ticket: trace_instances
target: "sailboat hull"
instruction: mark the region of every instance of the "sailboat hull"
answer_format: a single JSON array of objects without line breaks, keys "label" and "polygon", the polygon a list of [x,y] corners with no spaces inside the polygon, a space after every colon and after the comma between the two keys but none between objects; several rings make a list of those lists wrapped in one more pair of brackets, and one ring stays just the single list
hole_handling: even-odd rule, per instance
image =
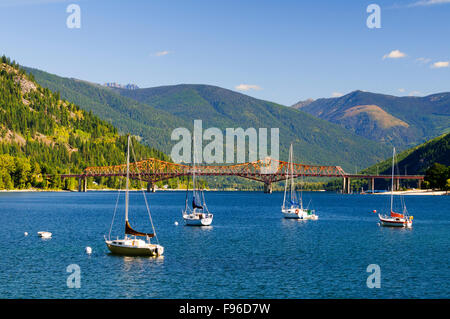
[{"label": "sailboat hull", "polygon": [[163,255],[164,249],[162,246],[153,244],[148,244],[136,246],[133,246],[133,242],[131,245],[127,244],[123,244],[114,243],[114,241],[106,241],[106,245],[112,254],[126,256],[159,256]]},{"label": "sailboat hull", "polygon": [[404,218],[400,218],[384,217],[380,215],[379,216],[380,224],[381,226],[392,227],[400,227],[411,228],[412,226],[412,221]]},{"label": "sailboat hull", "polygon": [[[185,225],[190,226],[208,226],[212,224],[213,216],[212,214],[183,214],[183,218],[185,222]],[[200,215],[205,215],[205,217],[204,217]]]},{"label": "sailboat hull", "polygon": [[292,209],[282,209],[282,213],[284,218],[289,219],[307,219],[307,211],[303,209],[295,208],[297,209],[290,208]]}]

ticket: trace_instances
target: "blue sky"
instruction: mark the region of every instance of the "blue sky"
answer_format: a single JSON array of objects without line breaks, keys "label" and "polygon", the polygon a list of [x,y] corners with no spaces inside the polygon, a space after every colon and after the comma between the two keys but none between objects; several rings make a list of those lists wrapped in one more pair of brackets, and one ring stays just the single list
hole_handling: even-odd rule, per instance
[{"label": "blue sky", "polygon": [[[216,85],[253,96],[287,105],[309,98],[331,97],[358,89],[394,95],[423,95],[450,90],[450,0],[348,1],[272,1],[150,0],[81,0],[0,0],[0,53],[11,57],[23,65],[34,67],[63,76],[73,77],[98,83],[112,82],[137,84],[141,87],[147,87],[185,83],[196,83]],[[381,29],[370,29],[366,27],[367,5],[375,3],[381,7]],[[81,6],[81,29],[68,29],[66,8],[71,2]]]}]

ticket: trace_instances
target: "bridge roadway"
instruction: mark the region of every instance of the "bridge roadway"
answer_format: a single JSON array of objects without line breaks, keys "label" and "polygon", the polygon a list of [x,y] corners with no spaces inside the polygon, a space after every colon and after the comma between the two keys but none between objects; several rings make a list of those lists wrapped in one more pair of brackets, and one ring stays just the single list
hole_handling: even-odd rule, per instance
[{"label": "bridge roadway", "polygon": [[[264,184],[264,192],[268,193],[272,192],[272,183],[286,179],[286,173],[292,170],[294,178],[301,177],[335,177],[343,179],[342,188],[342,193],[351,193],[351,179],[367,179],[369,182],[369,189],[374,190],[375,179],[390,179],[391,175],[350,174],[346,173],[340,166],[328,166],[310,165],[293,163],[291,167],[288,162],[268,158],[248,163],[221,166],[207,165],[195,166],[195,172],[197,176],[237,176],[265,183]],[[140,180],[147,182],[147,191],[154,191],[156,182],[173,178],[192,175],[194,169],[192,166],[167,162],[151,158],[146,160],[141,161],[130,164],[130,178]],[[126,176],[126,164],[111,166],[91,167],[86,168],[83,173],[77,174],[64,174],[58,175],[62,178],[79,178],[79,191],[87,191],[87,178],[99,177]],[[417,180],[419,188],[424,176],[420,175],[394,175],[394,190],[400,188],[400,180]]]}]

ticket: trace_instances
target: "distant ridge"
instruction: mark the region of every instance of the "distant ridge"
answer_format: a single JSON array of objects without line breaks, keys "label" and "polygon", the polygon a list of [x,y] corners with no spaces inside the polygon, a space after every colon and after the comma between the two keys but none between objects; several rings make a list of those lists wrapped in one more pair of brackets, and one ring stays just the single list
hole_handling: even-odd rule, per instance
[{"label": "distant ridge", "polygon": [[390,143],[402,149],[415,145],[450,131],[450,92],[445,92],[422,97],[400,97],[357,90],[343,96],[335,98],[324,98],[309,102],[300,102],[292,106],[320,118],[339,125],[354,132],[359,135],[376,141]]},{"label": "distant ridge", "polygon": [[314,99],[310,98],[304,101],[300,101],[290,107],[297,109],[300,109],[310,104],[315,101]]}]

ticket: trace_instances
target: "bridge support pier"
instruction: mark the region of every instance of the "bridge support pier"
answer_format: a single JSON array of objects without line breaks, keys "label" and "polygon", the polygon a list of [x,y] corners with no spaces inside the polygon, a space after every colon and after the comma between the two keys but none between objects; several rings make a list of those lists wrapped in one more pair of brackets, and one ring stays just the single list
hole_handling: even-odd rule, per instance
[{"label": "bridge support pier", "polygon": [[344,177],[343,180],[343,188],[342,193],[345,194],[350,194],[351,190],[351,181],[349,177]]},{"label": "bridge support pier", "polygon": [[265,183],[264,186],[264,193],[266,193],[271,194],[272,192],[272,184],[270,183]]},{"label": "bridge support pier", "polygon": [[78,182],[78,192],[86,192],[87,190],[87,177],[79,177]]},{"label": "bridge support pier", "polygon": [[374,185],[375,179],[373,178],[371,178],[370,183],[372,193],[374,193]]},{"label": "bridge support pier", "polygon": [[346,192],[346,177],[343,177],[342,186],[342,194],[345,194]]},{"label": "bridge support pier", "polygon": [[147,184],[147,192],[153,192],[157,191],[155,189],[155,185],[153,183],[149,182]]}]

